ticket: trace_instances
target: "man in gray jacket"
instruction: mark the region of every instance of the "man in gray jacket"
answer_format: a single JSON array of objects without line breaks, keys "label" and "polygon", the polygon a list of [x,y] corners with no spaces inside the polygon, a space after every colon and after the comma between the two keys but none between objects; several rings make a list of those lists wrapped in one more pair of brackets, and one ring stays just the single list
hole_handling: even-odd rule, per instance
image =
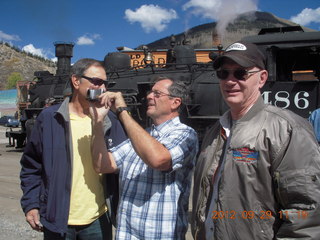
[{"label": "man in gray jacket", "polygon": [[269,74],[265,68],[265,58],[254,44],[243,42],[238,42],[229,46],[223,55],[218,57],[213,64],[220,82],[220,86],[223,97],[230,108],[208,132],[203,141],[195,172],[193,199],[192,232],[195,239],[217,239],[221,240],[246,239],[320,239],[320,151],[312,129],[308,121],[287,110],[264,104],[260,91],[267,80]]}]

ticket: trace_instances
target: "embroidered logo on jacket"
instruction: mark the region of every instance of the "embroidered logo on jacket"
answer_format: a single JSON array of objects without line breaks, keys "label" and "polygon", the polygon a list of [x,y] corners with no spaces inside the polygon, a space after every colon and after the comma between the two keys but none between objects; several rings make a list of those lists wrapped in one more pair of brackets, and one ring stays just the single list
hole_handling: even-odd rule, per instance
[{"label": "embroidered logo on jacket", "polygon": [[113,146],[113,142],[112,139],[109,138],[108,141],[108,148],[111,148]]},{"label": "embroidered logo on jacket", "polygon": [[233,160],[240,163],[253,164],[257,162],[259,156],[259,152],[252,150],[248,148],[239,148],[233,150]]}]

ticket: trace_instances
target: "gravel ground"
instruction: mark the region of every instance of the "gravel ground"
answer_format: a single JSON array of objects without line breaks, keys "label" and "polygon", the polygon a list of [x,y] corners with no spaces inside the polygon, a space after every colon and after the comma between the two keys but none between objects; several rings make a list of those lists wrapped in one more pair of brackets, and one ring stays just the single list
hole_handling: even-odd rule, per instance
[{"label": "gravel ground", "polygon": [[11,216],[7,216],[7,214],[3,211],[1,211],[0,216],[0,238],[4,240],[16,240],[33,239],[38,240],[43,239],[42,234],[32,230],[29,226],[25,221],[17,220],[16,217]]},{"label": "gravel ground", "polygon": [[21,150],[18,150],[13,147],[8,147],[8,138],[5,137],[5,132],[7,128],[0,126],[0,207],[0,239],[7,240],[21,240],[32,239],[37,240],[43,239],[42,234],[35,231],[31,229],[31,228],[25,220],[25,218],[20,206],[21,191],[19,178],[20,166],[19,162],[22,154]]}]

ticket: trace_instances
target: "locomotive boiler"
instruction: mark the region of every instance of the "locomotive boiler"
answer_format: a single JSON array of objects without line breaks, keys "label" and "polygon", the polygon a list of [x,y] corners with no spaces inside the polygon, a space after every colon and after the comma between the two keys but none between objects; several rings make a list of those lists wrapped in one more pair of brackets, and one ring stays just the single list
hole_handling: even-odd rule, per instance
[{"label": "locomotive boiler", "polygon": [[[228,108],[221,95],[218,80],[213,69],[212,62],[217,55],[223,52],[222,46],[210,50],[210,61],[197,61],[197,51],[187,44],[177,44],[172,37],[170,49],[165,50],[165,57],[155,60],[155,52],[145,47],[139,54],[141,61],[135,62],[133,51],[137,55],[137,50],[121,50],[117,52],[108,53],[103,60],[106,69],[109,82],[108,91],[121,91],[130,109],[132,116],[144,127],[150,126],[150,121],[146,115],[146,94],[149,89],[154,78],[158,76],[165,76],[181,80],[187,84],[190,98],[182,111],[181,120],[195,129],[198,133],[200,141],[207,127],[211,126]],[[258,35],[246,37],[242,39],[255,43],[265,53],[267,60],[267,69],[269,73],[269,78],[262,90],[263,99],[266,103],[289,109],[305,118],[315,109],[320,107],[319,87],[320,71],[320,32],[304,32],[300,26],[282,28],[262,29]],[[35,72],[38,81],[29,89],[29,104],[26,110],[28,119],[31,115],[38,114],[44,106],[45,99],[49,97],[54,98],[56,103],[62,101],[63,91],[69,88],[70,60],[72,56],[73,44],[56,44],[56,54],[58,58],[58,70],[55,76],[47,72]]]},{"label": "locomotive boiler", "polygon": [[[222,98],[219,87],[219,82],[214,73],[213,69],[212,62],[197,62],[196,53],[192,47],[186,44],[183,44],[174,46],[166,51],[166,61],[155,62],[151,51],[144,47],[142,64],[133,66],[130,63],[130,53],[118,52],[110,53],[105,57],[104,62],[110,84],[108,90],[122,92],[127,104],[131,109],[131,114],[142,126],[146,127],[151,123],[146,115],[146,94],[155,78],[159,76],[165,76],[171,78],[178,79],[186,83],[189,93],[189,99],[184,105],[181,115],[181,121],[196,129],[200,135],[200,138],[206,127],[210,125],[215,121],[226,111],[227,107]],[[217,55],[218,49],[214,49],[211,55],[211,60]]]},{"label": "locomotive boiler", "polygon": [[[165,63],[156,63],[150,55],[148,49],[144,49],[144,58],[141,65],[134,68],[130,67],[130,59],[127,55],[131,51],[112,53],[107,55],[104,60],[109,80],[114,83],[110,90],[122,92],[127,100],[128,105],[132,107],[133,116],[144,126],[148,125],[148,119],[145,114],[145,107],[144,100],[151,81],[156,76],[162,75],[182,80],[189,86],[190,101],[186,103],[182,116],[182,121],[193,127],[198,132],[200,142],[207,127],[212,125],[228,108],[224,101],[220,92],[219,83],[212,66],[212,62],[217,55],[222,53],[221,48],[215,48],[210,53],[211,61],[205,63],[197,61],[196,51],[191,46],[182,44],[177,46],[172,40],[171,49],[167,50]],[[262,89],[262,93],[265,103],[275,105],[279,107],[289,109],[306,119],[313,110],[320,107],[320,90],[319,86],[320,72],[320,32],[304,32],[300,26],[262,29],[258,35],[245,37],[243,40],[255,43],[266,56],[266,65],[270,77]]]}]

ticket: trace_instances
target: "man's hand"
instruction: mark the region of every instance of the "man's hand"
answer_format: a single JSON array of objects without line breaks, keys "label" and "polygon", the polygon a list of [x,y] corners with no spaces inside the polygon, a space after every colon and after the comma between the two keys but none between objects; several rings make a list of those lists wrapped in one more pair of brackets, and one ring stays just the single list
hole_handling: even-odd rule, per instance
[{"label": "man's hand", "polygon": [[37,209],[32,209],[26,213],[26,220],[34,230],[41,232],[43,231],[43,227],[41,223],[40,222],[39,210]]},{"label": "man's hand", "polygon": [[99,101],[91,102],[88,103],[90,104],[89,109],[90,115],[93,122],[93,123],[102,122],[103,122],[105,117],[110,109],[110,107],[111,103],[103,101],[100,94],[100,98]]},{"label": "man's hand", "polygon": [[105,92],[99,96],[99,101],[94,102],[90,102],[90,107],[89,109],[91,117],[94,123],[98,122],[102,122],[107,114],[110,108],[115,112],[118,107],[126,107],[126,105],[125,101],[122,96],[121,92]]},{"label": "man's hand", "polygon": [[105,93],[100,95],[100,103],[106,106],[108,106],[110,107],[112,111],[116,112],[116,109],[119,107],[125,107],[127,106],[121,92],[107,92]]}]

